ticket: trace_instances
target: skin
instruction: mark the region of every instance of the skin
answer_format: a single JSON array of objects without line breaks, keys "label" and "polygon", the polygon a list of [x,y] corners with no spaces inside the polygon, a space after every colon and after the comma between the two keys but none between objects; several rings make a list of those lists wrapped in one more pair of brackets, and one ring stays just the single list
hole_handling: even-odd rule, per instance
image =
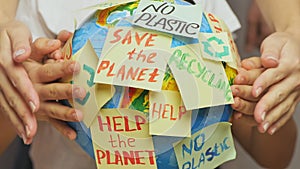
[{"label": "skin", "polygon": [[[252,93],[252,85],[255,80],[260,74],[264,72],[265,68],[262,66],[260,58],[256,57],[250,58],[242,61],[242,65],[246,65],[251,61],[253,68],[248,70],[244,69],[241,69],[235,81],[235,85],[232,86],[233,94],[235,98],[236,102],[233,106],[238,113],[243,113],[243,115],[239,116],[236,114],[233,120],[232,131],[235,137],[241,144],[244,148],[252,157],[257,163],[264,167],[269,168],[286,168],[292,159],[296,143],[297,137],[297,130],[295,122],[293,118],[290,118],[282,128],[275,133],[274,132],[269,134],[265,133],[263,134],[256,129],[259,124],[255,121],[254,112],[255,107],[257,103],[258,98],[253,97]],[[281,153],[284,152],[284,155]]]},{"label": "skin", "polygon": [[[65,62],[58,60],[49,59],[46,64],[42,64],[32,59],[30,59],[22,63],[33,83],[34,88],[40,96],[41,105],[39,109],[33,117],[35,119],[48,121],[52,124],[64,135],[71,139],[76,139],[76,133],[63,121],[81,121],[83,117],[82,112],[66,106],[64,106],[59,103],[55,102],[55,100],[72,99],[73,97],[81,99],[85,97],[85,90],[78,86],[73,86],[70,84],[52,83],[61,78],[71,76],[75,73],[79,73],[80,68],[77,62],[71,61]],[[25,144],[29,144],[32,142],[32,138],[30,138],[25,135],[25,131],[22,125],[16,125],[22,124],[21,120],[6,101],[2,92],[0,93],[1,109],[1,116],[7,118],[4,120],[2,117],[2,121],[9,120],[16,130],[16,133],[23,139]],[[49,43],[51,40],[44,38],[40,38],[33,43],[32,47],[33,51],[31,57],[37,60],[42,60],[46,54],[50,53],[49,57],[62,57],[59,47],[55,49],[49,48]],[[71,35],[69,32],[63,31],[59,34],[58,38],[65,42]],[[14,120],[18,123],[13,124]],[[20,127],[18,129],[14,126]]]},{"label": "skin", "polygon": [[[261,45],[261,66],[267,69],[254,80],[251,94],[258,102],[253,110],[255,119],[258,124],[258,128],[261,133],[268,132],[270,135],[277,131],[291,119],[296,106],[299,102],[299,89],[300,83],[298,79],[300,75],[300,48],[299,50],[300,38],[299,24],[300,16],[300,1],[293,0],[283,3],[279,0],[256,0],[257,3],[270,28],[274,32],[264,39]],[[247,70],[254,68],[256,63],[253,61],[245,61],[242,67]],[[242,81],[245,77],[235,84],[247,84],[247,81]],[[277,9],[278,6],[283,6],[279,13]]]},{"label": "skin", "polygon": [[251,52],[255,49],[260,47],[261,42],[269,35],[272,33],[271,29],[270,29],[265,20],[255,0],[253,0],[249,8],[247,18],[247,32],[246,47],[246,51],[250,53]]},{"label": "skin", "polygon": [[[17,131],[26,137],[32,138],[36,131],[37,125],[36,120],[32,113],[36,112],[39,107],[39,98],[27,73],[21,63],[23,61],[29,57],[31,53],[31,34],[28,28],[21,22],[17,21],[14,19],[18,2],[17,0],[8,1],[0,0],[0,63],[1,74],[0,78],[3,83],[0,84],[0,88],[2,92],[4,99],[1,100],[1,105],[8,103],[10,107],[15,113],[15,115],[10,115],[8,120],[11,120]],[[4,109],[8,111],[8,108]]]}]

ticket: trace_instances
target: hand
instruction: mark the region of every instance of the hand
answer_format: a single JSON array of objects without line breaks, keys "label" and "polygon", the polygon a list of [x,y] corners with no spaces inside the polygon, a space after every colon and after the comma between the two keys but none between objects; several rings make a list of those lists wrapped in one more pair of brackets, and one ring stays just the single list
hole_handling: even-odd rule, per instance
[{"label": "hand", "polygon": [[[300,41],[300,33],[299,35],[286,32],[276,32],[265,39],[263,43],[261,48],[262,54],[261,58],[263,66],[269,68],[260,76],[254,81],[252,93],[255,96],[259,96],[263,92],[267,92],[257,104],[254,112],[257,122],[266,124],[266,128],[274,123],[273,130],[276,130],[286,123],[286,122],[292,115],[299,100],[299,91],[300,81],[298,80],[300,75],[300,51],[299,47]],[[274,120],[270,120],[268,116],[275,115]],[[276,111],[276,113],[270,113],[274,108],[281,111]],[[277,108],[278,106],[282,107],[281,110]]]},{"label": "hand", "polygon": [[[49,59],[52,61],[47,61],[47,63],[43,65],[37,62],[29,60],[23,63],[28,73],[34,84],[34,86],[38,93],[41,99],[41,105],[39,110],[36,114],[38,119],[48,121],[59,131],[68,138],[72,140],[76,138],[76,132],[71,128],[63,121],[77,122],[83,120],[83,114],[78,110],[59,104],[57,100],[78,98],[83,99],[86,93],[84,89],[78,86],[74,86],[70,84],[64,83],[55,83],[58,79],[65,78],[71,76],[75,73],[79,73],[80,67],[75,61],[69,61],[57,60]],[[32,52],[36,55],[33,57],[37,60],[41,60],[48,52],[50,57],[55,53],[58,58],[62,58],[62,54],[59,50],[55,50],[54,52],[50,53],[52,50],[47,47],[47,45],[51,40],[45,38],[41,38],[36,40],[32,48],[39,52]],[[69,32],[63,31],[58,35],[58,39],[64,42],[69,38],[71,34]]]},{"label": "hand", "polygon": [[48,121],[59,131],[68,138],[72,140],[76,138],[76,132],[65,123],[65,121],[80,122],[83,118],[83,113],[70,107],[62,105],[55,100],[71,99],[76,98],[84,99],[86,93],[84,89],[78,86],[71,85],[73,84],[54,82],[61,78],[67,77],[79,72],[80,68],[75,61],[70,61],[62,62],[62,61],[47,63],[43,65],[34,61],[30,60],[23,63],[25,67],[28,71],[28,73],[34,84],[35,89],[39,94],[41,101],[40,108],[36,114],[38,120]]},{"label": "hand", "polygon": [[[234,104],[232,104],[232,107],[235,111],[233,115],[234,119],[236,120],[242,118],[246,119],[250,126],[256,126],[260,125],[254,120],[254,114],[253,114],[256,104],[259,99],[259,98],[253,96],[251,92],[252,90],[252,85],[254,81],[264,70],[261,65],[260,60],[257,56],[252,58],[246,59],[241,62],[242,67],[238,69],[238,74],[234,80],[234,85],[231,86],[234,98]],[[252,61],[253,65],[253,68],[247,70],[244,68],[248,68],[246,60]]]},{"label": "hand", "polygon": [[[268,91],[264,91],[259,97],[253,97],[253,93],[249,96],[241,92],[236,96],[244,96],[259,101],[255,104],[252,104],[251,109],[246,109],[240,110],[240,108],[236,109],[243,112],[248,111],[254,112],[254,116],[257,116],[256,111],[260,107],[258,106],[262,106],[262,100],[264,105],[264,103],[276,104],[272,108],[270,108],[268,112],[265,116],[263,121],[259,122],[258,128],[261,133],[268,132],[269,134],[273,134],[283,126],[291,117],[299,100],[299,90],[293,90],[293,84],[282,87],[282,92],[287,92],[286,97],[280,101],[280,105],[275,103],[279,100],[270,93],[270,88]],[[255,69],[262,69],[262,64],[260,58],[251,57],[253,58],[246,59],[242,61],[242,67],[249,71]],[[238,84],[247,83],[247,76],[250,77],[249,75],[243,74],[245,79],[242,83],[240,79],[244,78],[235,78],[235,84],[238,80]],[[266,69],[260,76],[256,75],[259,79],[268,69]],[[257,117],[255,117],[255,118],[257,122]],[[249,89],[247,93],[249,94]],[[254,90],[252,89],[251,93]]]},{"label": "hand", "polygon": [[[3,114],[7,116],[9,121],[12,122],[13,126],[15,127],[17,132],[19,136],[23,138],[25,144],[29,144],[36,132],[37,125],[35,116],[30,113],[22,99],[17,91],[13,90],[9,90],[8,87],[6,90],[1,92],[0,97],[1,109]],[[42,39],[37,40],[32,46],[32,53],[31,57],[39,61],[43,59],[45,54],[51,53],[49,56],[56,56],[52,54],[54,53],[58,53],[58,55],[61,59],[61,52],[57,52],[61,45],[60,40],[65,41],[69,38],[71,34],[63,30],[58,36],[59,40],[48,40]],[[6,92],[10,98],[14,99],[15,109],[9,106],[4,96],[3,92]],[[2,81],[1,85],[9,87],[10,83],[6,77],[3,73],[5,71],[1,71],[0,78]],[[22,67],[23,69],[23,64]]]},{"label": "hand", "polygon": [[[13,20],[1,25],[0,26],[0,81],[1,79],[0,88],[1,93],[0,100],[1,110],[8,118],[16,129],[19,135],[24,138],[32,138],[36,131],[37,126],[35,117],[32,113],[36,112],[38,109],[40,104],[38,95],[34,88],[32,83],[25,70],[21,63],[28,58],[31,54],[31,34],[27,27],[21,22]],[[53,41],[48,44],[50,50],[58,47],[60,45],[59,41]]]}]

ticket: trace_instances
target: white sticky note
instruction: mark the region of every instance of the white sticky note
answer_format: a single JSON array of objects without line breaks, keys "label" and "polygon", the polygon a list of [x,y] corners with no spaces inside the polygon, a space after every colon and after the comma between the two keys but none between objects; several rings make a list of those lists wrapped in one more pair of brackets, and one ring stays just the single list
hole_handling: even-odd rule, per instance
[{"label": "white sticky note", "polygon": [[192,38],[198,38],[198,34],[201,26],[202,16],[202,8],[200,4],[194,5],[178,5],[166,2],[162,2],[147,0],[141,0],[137,9],[134,16],[132,23],[139,26],[146,28],[164,32],[176,35],[179,35]]}]

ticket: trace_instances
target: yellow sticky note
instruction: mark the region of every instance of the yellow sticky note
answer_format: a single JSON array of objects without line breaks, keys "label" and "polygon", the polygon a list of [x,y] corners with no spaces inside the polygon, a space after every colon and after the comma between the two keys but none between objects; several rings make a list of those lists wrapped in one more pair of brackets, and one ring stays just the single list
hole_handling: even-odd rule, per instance
[{"label": "yellow sticky note", "polygon": [[240,61],[240,56],[239,56],[237,48],[232,37],[232,35],[230,31],[224,22],[214,15],[210,13],[204,13],[208,21],[211,28],[214,33],[218,33],[227,32],[229,39],[230,46],[232,57],[232,62],[227,62],[227,64],[231,67],[235,69],[237,69],[238,66]]},{"label": "yellow sticky note", "polygon": [[221,62],[206,60],[202,59],[202,57],[198,55],[197,49],[199,49],[199,44],[193,44],[174,48],[173,54],[167,59],[172,72],[179,88],[184,104],[188,110],[200,108],[208,107],[233,103],[233,98],[229,83],[227,79],[225,71]]},{"label": "yellow sticky note", "polygon": [[115,88],[111,85],[101,84],[95,84],[95,93],[96,97],[95,98],[97,102],[98,107],[101,108],[112,98],[115,92]]},{"label": "yellow sticky note", "polygon": [[211,169],[215,168],[225,162],[236,158],[236,153],[232,136],[231,131],[231,123],[221,122],[223,123],[218,123],[207,127],[202,130],[197,132],[198,133],[193,134],[191,138],[187,138],[180,142],[174,143],[174,147],[177,160],[179,168],[188,168],[207,169]]},{"label": "yellow sticky note", "polygon": [[84,113],[84,117],[83,121],[87,127],[89,127],[97,114],[100,107],[99,107],[97,103],[96,96],[95,85],[93,81],[95,73],[95,69],[97,65],[98,59],[98,58],[89,40],[82,49],[77,53],[76,52],[76,56],[73,56],[76,61],[80,64],[81,68],[80,72],[77,74],[73,76],[73,84],[76,85],[83,87],[86,91],[86,95],[85,98],[81,99],[74,99],[73,103],[75,108],[80,110]]},{"label": "yellow sticky note", "polygon": [[199,34],[199,38],[201,49],[202,54],[203,58],[218,61],[231,62],[233,61],[230,47],[229,38],[227,34],[227,32],[223,32],[219,33],[201,33]]},{"label": "yellow sticky note", "polygon": [[95,120],[91,126],[91,133],[93,142],[95,157],[98,168],[135,168],[137,169],[142,168],[157,169],[156,164],[154,148],[153,144],[152,137],[149,133],[149,129],[147,117],[142,113],[138,111],[134,110],[126,109],[101,109]]},{"label": "yellow sticky note", "polygon": [[190,137],[191,131],[191,117],[192,111],[187,111],[183,103],[179,92],[162,90],[161,92],[151,92],[151,90],[149,94],[150,102],[149,114],[150,128],[150,134],[155,135],[175,136],[182,137]]},{"label": "yellow sticky note", "polygon": [[187,37],[192,38],[198,38],[198,34],[200,30],[202,19],[202,8],[200,3],[193,5],[179,5],[166,2],[166,1],[162,2],[150,0],[141,0],[137,9],[134,15],[133,21],[132,23],[139,26],[150,29]]},{"label": "yellow sticky note", "polygon": [[114,28],[110,28],[107,36],[99,63],[97,67],[97,70],[94,81],[98,83],[110,84],[122,86],[126,86],[151,90],[160,91],[166,67],[166,62],[163,56],[166,55],[166,51],[169,47],[171,42],[171,38],[167,36],[147,30],[128,27],[118,27]]}]

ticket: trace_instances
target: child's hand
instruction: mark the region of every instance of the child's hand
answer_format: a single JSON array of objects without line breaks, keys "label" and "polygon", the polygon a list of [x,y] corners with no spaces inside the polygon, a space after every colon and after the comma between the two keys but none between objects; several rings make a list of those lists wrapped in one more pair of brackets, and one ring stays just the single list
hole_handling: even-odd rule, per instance
[{"label": "child's hand", "polygon": [[234,118],[236,119],[243,118],[247,118],[251,125],[252,126],[257,126],[258,124],[254,119],[254,115],[253,113],[256,105],[259,98],[254,97],[251,92],[252,90],[252,85],[254,81],[264,70],[261,65],[259,58],[255,58],[253,57],[248,60],[252,60],[255,67],[251,69],[247,70],[243,68],[243,67],[247,67],[247,65],[245,65],[245,61],[242,61],[241,65],[244,66],[238,70],[238,74],[234,80],[234,84],[231,88],[233,93],[235,103],[231,105],[234,110],[235,110],[234,114]]},{"label": "child's hand", "polygon": [[[35,60],[39,61],[46,56],[52,61],[47,60],[44,65],[33,60],[29,60],[23,63],[33,83],[35,88],[39,95],[41,104],[39,109],[37,115],[38,120],[45,120],[50,122],[55,127],[64,135],[70,139],[76,139],[76,132],[67,125],[65,121],[77,122],[82,120],[83,116],[82,112],[61,104],[56,101],[58,100],[80,98],[80,99],[84,98],[86,93],[84,89],[78,86],[74,86],[70,84],[65,83],[61,83],[55,82],[59,79],[69,77],[79,72],[80,66],[74,61],[68,61],[58,60],[62,58],[62,54],[60,50],[60,45],[55,48],[51,49],[46,46],[52,41],[55,41],[45,38],[38,38],[34,43],[32,47],[37,52],[33,52]],[[62,43],[63,43],[69,38],[71,34],[67,32],[63,31],[58,36]],[[52,59],[59,59],[55,60]]]},{"label": "child's hand", "polygon": [[73,84],[54,82],[61,78],[67,77],[79,72],[80,68],[78,64],[74,61],[62,61],[47,63],[43,65],[37,62],[31,60],[24,62],[24,66],[28,71],[28,73],[34,84],[34,86],[39,95],[41,99],[40,108],[36,114],[38,120],[42,120],[49,121],[59,131],[64,135],[70,139],[76,139],[76,132],[67,125],[65,121],[77,122],[82,120],[83,116],[82,112],[61,104],[57,100],[69,99],[78,98],[83,99],[86,93],[84,89],[78,86],[71,85]]}]

